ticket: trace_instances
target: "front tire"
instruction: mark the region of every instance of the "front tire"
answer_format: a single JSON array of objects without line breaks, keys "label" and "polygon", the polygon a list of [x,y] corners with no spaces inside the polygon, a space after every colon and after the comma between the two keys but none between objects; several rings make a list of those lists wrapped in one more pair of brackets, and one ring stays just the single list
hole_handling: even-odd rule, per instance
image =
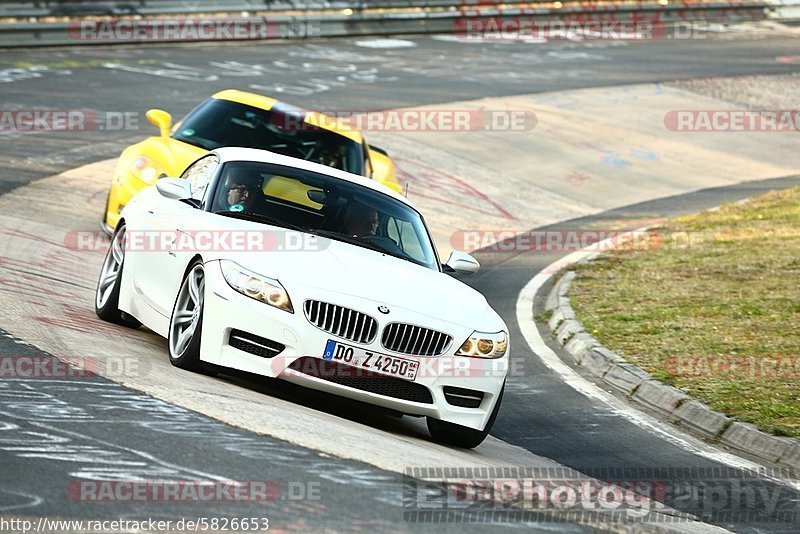
[{"label": "front tire", "polygon": [[142,324],[131,316],[119,310],[119,296],[124,263],[126,243],[126,227],[122,223],[112,237],[110,245],[104,260],[97,286],[95,301],[95,310],[98,317],[106,321],[134,328]]},{"label": "front tire", "polygon": [[200,357],[205,281],[204,265],[198,259],[189,269],[182,283],[177,296],[170,321],[168,341],[170,356],[170,361],[174,366],[191,371],[200,372],[204,370]]},{"label": "front tire", "polygon": [[471,449],[481,444],[489,434],[497,416],[503,397],[504,387],[503,385],[487,424],[483,430],[478,430],[449,422],[436,419],[430,417],[426,417],[427,426],[433,440],[439,443],[457,447]]}]

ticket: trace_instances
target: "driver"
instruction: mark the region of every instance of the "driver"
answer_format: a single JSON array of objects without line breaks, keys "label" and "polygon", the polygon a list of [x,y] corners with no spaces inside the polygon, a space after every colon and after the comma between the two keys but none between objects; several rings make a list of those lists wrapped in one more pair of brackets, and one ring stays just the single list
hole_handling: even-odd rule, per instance
[{"label": "driver", "polygon": [[354,203],[349,205],[344,216],[343,225],[344,233],[351,236],[360,237],[375,235],[379,225],[379,219],[377,211],[375,209],[359,203]]},{"label": "driver", "polygon": [[249,168],[233,167],[227,172],[224,185],[226,191],[223,204],[226,209],[237,212],[250,211],[254,206],[261,191],[262,183],[260,175]]},{"label": "driver", "polygon": [[318,162],[324,165],[339,169],[344,169],[342,155],[334,146],[323,146],[319,151],[317,157]]}]

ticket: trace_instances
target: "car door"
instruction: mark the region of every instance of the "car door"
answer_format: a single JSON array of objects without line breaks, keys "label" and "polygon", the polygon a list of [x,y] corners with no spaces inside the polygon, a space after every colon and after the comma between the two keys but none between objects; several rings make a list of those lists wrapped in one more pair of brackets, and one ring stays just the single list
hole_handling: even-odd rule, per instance
[{"label": "car door", "polygon": [[196,253],[194,245],[193,232],[186,229],[196,229],[200,223],[195,220],[207,220],[208,213],[202,210],[209,184],[219,165],[219,158],[213,153],[196,161],[185,170],[181,177],[189,182],[192,193],[191,199],[182,201],[165,199],[157,205],[156,212],[152,214],[152,228],[157,228],[159,247],[152,252],[152,262],[149,267],[152,290],[150,299],[154,308],[163,315],[169,317],[187,266]]}]

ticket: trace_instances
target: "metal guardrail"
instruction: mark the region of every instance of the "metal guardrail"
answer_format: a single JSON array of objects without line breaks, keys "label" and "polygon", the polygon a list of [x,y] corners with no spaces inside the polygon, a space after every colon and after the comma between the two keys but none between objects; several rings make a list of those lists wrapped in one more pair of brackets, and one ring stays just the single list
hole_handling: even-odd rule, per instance
[{"label": "metal guardrail", "polygon": [[228,2],[221,0],[125,0],[117,1],[95,0],[34,0],[26,2],[10,0],[0,0],[0,18],[35,18],[57,16],[94,16],[181,14],[206,13],[280,11],[338,11],[346,9],[357,11],[383,9],[448,9],[471,8],[503,4],[535,4],[536,0],[366,0],[357,1],[335,0],[235,0]]},{"label": "metal guardrail", "polygon": [[[227,11],[235,12],[228,17],[214,16],[191,19],[193,13],[181,12],[182,19],[170,18],[135,20],[137,24],[153,24],[196,20],[211,24],[233,23],[242,26],[269,25],[268,35],[254,38],[273,39],[438,33],[453,33],[461,22],[469,21],[507,20],[516,17],[535,17],[537,21],[552,20],[566,20],[585,21],[592,17],[601,20],[608,20],[612,17],[622,20],[634,20],[643,16],[662,24],[691,21],[739,21],[762,20],[768,18],[769,5],[763,1],[735,1],[685,2],[663,5],[655,1],[633,2],[616,2],[585,4],[564,2],[564,6],[529,8],[520,1],[517,8],[507,0],[501,5],[491,1],[478,0],[481,9],[474,9],[478,4],[451,0],[439,3],[461,5],[465,10],[425,9],[381,12],[359,11],[346,12],[332,9],[308,13],[280,11],[276,10],[262,16],[241,17],[243,9],[226,4]],[[80,34],[80,25],[87,23],[87,18],[73,18],[56,22],[12,22],[0,24],[0,47],[51,46],[158,42],[232,40],[221,37],[207,39],[165,38],[153,37],[160,32],[151,32],[146,38],[116,39],[83,39]],[[110,23],[133,23],[133,19],[124,15]],[[339,4],[361,4],[378,2],[323,2],[328,5]],[[214,0],[193,2],[193,9],[205,4],[215,4]],[[301,1],[305,6],[314,2]],[[393,2],[407,5],[413,2]],[[119,6],[123,2],[110,2]],[[252,6],[256,2],[243,2]],[[196,13],[208,13],[201,10]]]}]

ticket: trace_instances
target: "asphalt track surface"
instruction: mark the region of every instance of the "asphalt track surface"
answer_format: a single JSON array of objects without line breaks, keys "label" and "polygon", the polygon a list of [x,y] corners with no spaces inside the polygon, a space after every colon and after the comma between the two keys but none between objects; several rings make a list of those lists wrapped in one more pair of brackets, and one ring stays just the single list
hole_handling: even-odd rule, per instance
[{"label": "asphalt track surface", "polygon": [[[213,91],[227,87],[250,88],[309,108],[365,110],[428,104],[482,97],[698,77],[797,72],[798,65],[777,63],[774,58],[797,53],[796,39],[739,36],[698,41],[641,43],[622,46],[618,43],[474,44],[415,37],[416,47],[380,50],[359,47],[346,40],[296,44],[148,47],[109,47],[1,52],[0,61],[4,109],[79,109],[134,113],[140,126],[131,130],[11,134],[0,137],[0,193],[84,163],[115,156],[124,146],[152,133],[142,114],[148,107],[160,107],[180,116]],[[29,445],[57,435],[74,460],[53,460],[44,452],[4,450],[0,514],[84,518],[214,516],[269,517],[273,526],[286,529],[330,527],[339,530],[418,529],[402,520],[402,496],[409,480],[364,464],[327,457],[237,429],[137,393],[98,377],[81,384],[26,381],[2,381],[4,425],[14,425],[12,438]],[[678,469],[719,465],[665,443],[621,417],[588,402],[548,371],[522,343],[513,311],[519,290],[538,270],[557,259],[557,255],[527,254],[513,256],[481,255],[485,268],[467,282],[483,292],[509,325],[515,350],[524,355],[525,373],[511,380],[493,435],[565,465],[590,471],[606,467]],[[283,498],[272,504],[242,503],[205,506],[150,503],[87,505],[67,498],[65,490],[72,476],[84,468],[97,468],[98,458],[150,471],[154,475],[196,480],[199,476],[275,481]],[[794,178],[744,184],[654,201],[559,225],[558,229],[579,228],[688,213],[768,190],[800,183]],[[739,531],[797,531],[797,495],[785,489],[782,511],[795,513],[793,522],[777,515],[745,522],[710,516],[706,521]],[[318,484],[322,500],[288,500],[291,482]],[[6,337],[0,337],[0,354],[41,353]],[[81,426],[80,410],[111,416]],[[480,525],[449,524],[451,530],[480,530]],[[560,523],[549,527],[570,531],[582,528]],[[192,472],[169,472],[177,465]]]}]

